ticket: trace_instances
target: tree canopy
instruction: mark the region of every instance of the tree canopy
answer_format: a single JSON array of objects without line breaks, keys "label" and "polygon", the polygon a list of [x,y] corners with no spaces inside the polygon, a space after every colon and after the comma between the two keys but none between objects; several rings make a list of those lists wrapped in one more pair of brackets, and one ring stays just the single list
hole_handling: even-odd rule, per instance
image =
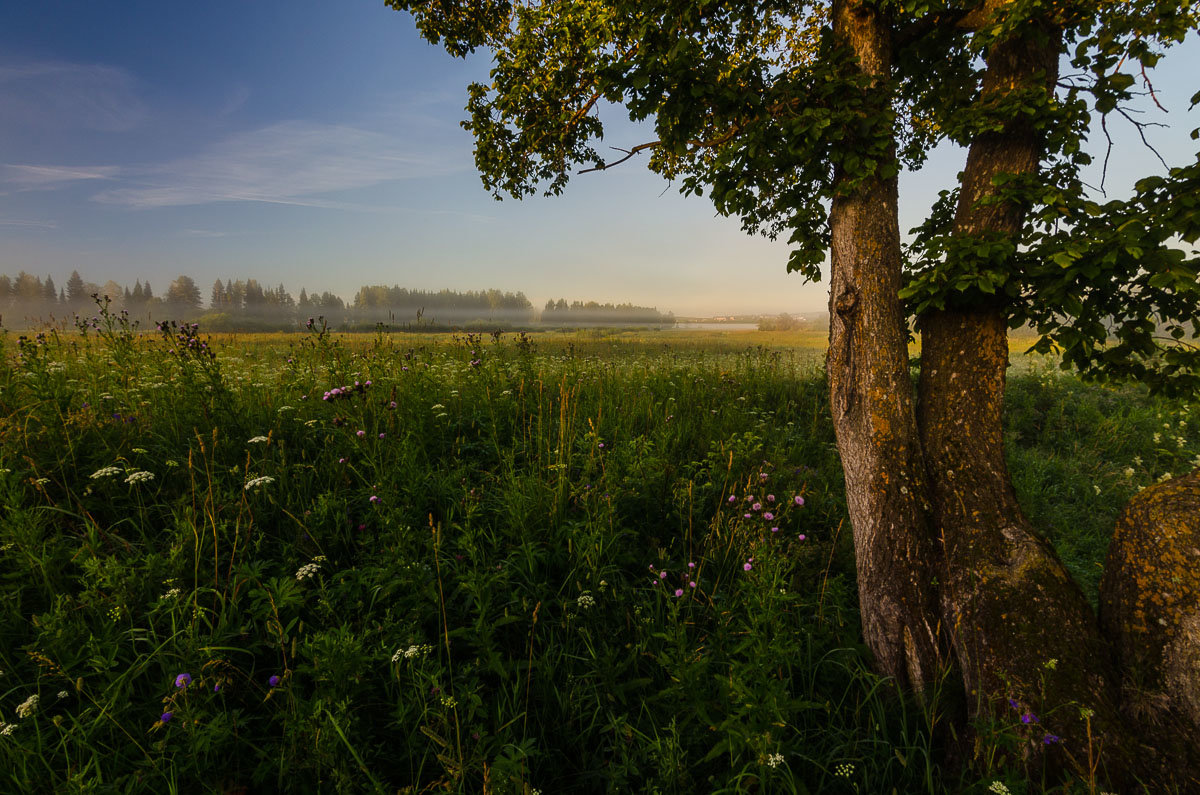
[{"label": "tree canopy", "polygon": [[[1139,181],[1132,198],[1106,201],[1080,175],[1091,161],[1084,144],[1102,118],[1124,110],[1137,93],[1152,89],[1147,77],[1164,50],[1198,26],[1195,6],[1176,1],[879,2],[893,36],[891,75],[878,92],[862,93],[863,78],[845,67],[850,55],[831,35],[829,6],[735,0],[699,3],[676,0],[571,0],[518,4],[502,0],[387,0],[390,6],[412,12],[423,35],[458,57],[483,47],[492,53],[491,83],[470,85],[466,128],[476,136],[475,160],[485,187],[497,195],[560,194],[574,172],[603,169],[645,152],[647,167],[677,182],[684,193],[708,195],[719,213],[739,217],[747,231],[786,238],[792,247],[788,268],[816,281],[830,243],[828,209],[836,190],[851,188],[854,180],[920,166],[932,147],[945,139],[965,146],[1016,116],[1028,116],[1045,149],[1035,174],[1008,179],[993,203],[1014,202],[1027,209],[1019,236],[967,235],[950,227],[960,188],[949,185],[906,249],[904,298],[909,312],[1003,301],[1012,325],[1034,324],[1042,335],[1038,350],[1059,349],[1066,363],[1093,377],[1135,377],[1167,392],[1197,392],[1200,351],[1193,346],[1161,346],[1162,332],[1175,339],[1200,333],[1192,321],[1200,301],[1196,252],[1185,249],[1200,237],[1200,159]],[[1006,37],[1037,24],[1075,71],[1017,91],[983,92],[987,53]],[[599,147],[605,131],[602,114],[616,113],[617,104],[631,120],[652,122],[655,139],[628,146],[621,157],[605,158]],[[853,178],[837,187],[835,172]]]}]

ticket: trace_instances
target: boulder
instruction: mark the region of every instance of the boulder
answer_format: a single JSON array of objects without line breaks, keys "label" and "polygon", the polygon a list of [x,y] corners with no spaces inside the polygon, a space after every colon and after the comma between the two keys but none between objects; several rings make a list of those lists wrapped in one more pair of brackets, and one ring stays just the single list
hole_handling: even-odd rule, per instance
[{"label": "boulder", "polygon": [[1145,488],[1122,510],[1111,541],[1100,591],[1100,619],[1103,632],[1112,645],[1122,680],[1121,709],[1145,740],[1146,774],[1168,777],[1181,792],[1200,792],[1200,649],[1200,469],[1193,473]]}]

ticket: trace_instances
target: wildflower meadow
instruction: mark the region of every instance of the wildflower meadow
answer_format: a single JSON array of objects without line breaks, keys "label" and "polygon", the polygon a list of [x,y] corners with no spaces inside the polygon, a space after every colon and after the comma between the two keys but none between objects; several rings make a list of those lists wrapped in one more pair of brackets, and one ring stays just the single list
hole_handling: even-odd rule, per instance
[{"label": "wildflower meadow", "polygon": [[[853,551],[827,404],[819,340],[799,334],[726,333],[334,334],[316,318],[302,334],[209,337],[193,323],[143,328],[103,310],[76,325],[0,337],[0,792],[497,792],[1035,793],[1047,785],[1020,772],[1015,748],[1030,730],[1085,757],[1087,738],[1060,736],[1053,718],[1064,705],[1014,703],[1010,722],[974,727],[969,743],[948,729],[967,698],[950,684],[918,701],[875,674],[860,637]],[[1150,398],[1140,388],[1085,385],[1033,356],[1015,357],[1009,385],[1008,447],[1020,498],[1092,597],[1118,508],[1141,486],[1195,467],[1200,456],[1200,412],[1186,404]]]}]

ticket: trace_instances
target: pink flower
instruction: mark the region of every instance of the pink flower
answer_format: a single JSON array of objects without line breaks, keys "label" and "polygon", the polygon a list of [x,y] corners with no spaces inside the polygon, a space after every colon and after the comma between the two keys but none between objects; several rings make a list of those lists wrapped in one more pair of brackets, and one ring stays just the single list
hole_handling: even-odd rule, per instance
[{"label": "pink flower", "polygon": [[804,497],[797,495],[794,499],[795,504],[798,506],[802,506],[805,504]]},{"label": "pink flower", "polygon": [[776,502],[775,501],[776,497],[772,494],[768,494],[770,495],[767,495],[766,500],[770,503]]},{"label": "pink flower", "polygon": [[799,540],[802,541],[806,540],[806,535],[802,534],[799,534],[798,537]]},{"label": "pink flower", "polygon": [[734,503],[736,500],[736,496],[734,495],[730,495],[728,501],[730,503]]},{"label": "pink flower", "polygon": [[770,512],[766,512],[763,514],[763,518],[769,521],[774,519],[774,514]]},{"label": "pink flower", "polygon": [[749,561],[744,564],[743,563],[743,568],[745,571],[749,571],[753,568],[752,564]]},{"label": "pink flower", "polygon": [[761,503],[755,502],[752,506],[753,511],[758,511],[762,509],[762,507]]},{"label": "pink flower", "polygon": [[366,437],[365,436],[365,431],[363,430],[360,430],[356,431],[356,436],[360,438]]},{"label": "pink flower", "polygon": [[688,586],[693,589],[697,587],[696,582],[693,581],[689,581]]},{"label": "pink flower", "polygon": [[681,597],[684,593],[683,589],[676,589],[675,594],[676,597]]},{"label": "pink flower", "polygon": [[776,533],[779,531],[779,527],[772,527],[771,530],[772,533]]}]

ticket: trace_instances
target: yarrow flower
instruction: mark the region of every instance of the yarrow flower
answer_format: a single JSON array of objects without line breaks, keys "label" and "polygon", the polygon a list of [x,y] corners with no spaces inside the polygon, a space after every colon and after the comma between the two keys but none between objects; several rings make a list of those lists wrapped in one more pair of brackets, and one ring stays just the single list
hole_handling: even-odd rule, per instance
[{"label": "yarrow flower", "polygon": [[100,469],[90,475],[90,479],[98,479],[120,475],[124,471],[120,468],[115,466],[108,466]]},{"label": "yarrow flower", "polygon": [[40,698],[38,694],[32,694],[26,700],[16,707],[16,713],[19,718],[27,718],[36,712],[38,707]]},{"label": "yarrow flower", "polygon": [[584,593],[579,596],[577,600],[577,606],[581,609],[589,609],[595,605],[595,599],[589,593]]},{"label": "yarrow flower", "polygon": [[267,443],[270,439],[266,436],[258,435],[249,439],[247,443],[254,444]]},{"label": "yarrow flower", "polygon": [[255,490],[262,486],[275,482],[274,478],[270,476],[261,476],[250,479],[244,485],[244,491],[250,491]]},{"label": "yarrow flower", "polygon": [[186,688],[192,681],[192,676],[188,673],[185,672],[178,675],[175,680],[175,686],[178,688]]},{"label": "yarrow flower", "polygon": [[164,600],[173,599],[179,597],[182,593],[180,588],[175,587],[170,589],[166,592],[160,596],[160,600]]},{"label": "yarrow flower", "polygon": [[127,484],[134,484],[151,481],[156,477],[152,472],[144,471],[135,471],[127,476],[124,482]]},{"label": "yarrow flower", "polygon": [[318,563],[312,562],[302,566],[296,572],[295,577],[297,581],[302,581],[308,578],[314,577],[320,571],[321,567]]},{"label": "yarrow flower", "polygon": [[989,787],[988,791],[997,795],[1011,795],[1011,792],[1007,786],[1001,781],[994,781]]},{"label": "yarrow flower", "polygon": [[778,753],[775,753],[768,756],[766,762],[769,767],[773,768],[777,767],[784,762],[784,758],[782,754]]}]

